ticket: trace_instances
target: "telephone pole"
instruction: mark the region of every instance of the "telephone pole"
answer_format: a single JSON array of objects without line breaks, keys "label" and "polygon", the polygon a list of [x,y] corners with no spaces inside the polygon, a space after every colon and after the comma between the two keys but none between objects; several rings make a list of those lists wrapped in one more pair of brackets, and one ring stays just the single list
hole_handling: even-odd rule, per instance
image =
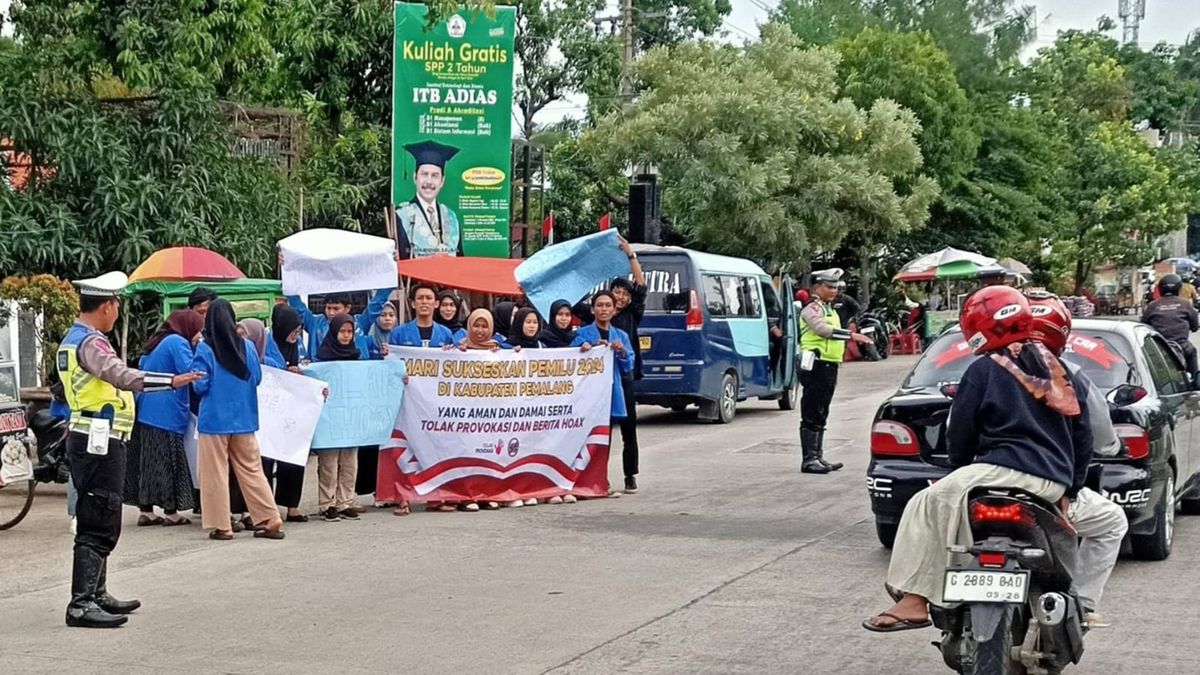
[{"label": "telephone pole", "polygon": [[622,32],[624,52],[620,94],[623,109],[627,108],[632,98],[632,78],[631,73],[633,62],[633,53],[634,49],[633,40],[633,15],[632,0],[623,0],[622,23]]}]

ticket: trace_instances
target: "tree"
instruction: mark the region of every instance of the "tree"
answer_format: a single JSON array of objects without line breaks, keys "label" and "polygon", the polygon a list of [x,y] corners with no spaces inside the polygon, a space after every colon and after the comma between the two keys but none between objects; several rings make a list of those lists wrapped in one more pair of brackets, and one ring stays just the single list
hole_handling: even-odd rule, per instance
[{"label": "tree", "polygon": [[591,145],[610,167],[655,164],[665,187],[664,206],[684,231],[712,250],[783,262],[798,261],[816,248],[832,248],[854,227],[876,236],[922,223],[937,187],[918,173],[922,159],[914,139],[919,127],[913,115],[892,102],[879,101],[866,111],[846,99],[837,100],[836,53],[827,48],[806,49],[787,27],[769,23],[760,42],[741,48],[693,42],[650,51],[637,66],[644,90],[626,116],[609,116],[581,140],[586,150]]}]

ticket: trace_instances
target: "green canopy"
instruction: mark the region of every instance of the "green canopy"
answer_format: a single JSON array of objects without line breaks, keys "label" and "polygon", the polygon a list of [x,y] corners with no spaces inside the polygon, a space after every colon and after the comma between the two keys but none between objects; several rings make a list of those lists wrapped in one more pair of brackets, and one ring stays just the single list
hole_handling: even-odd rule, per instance
[{"label": "green canopy", "polygon": [[225,281],[191,281],[169,280],[143,280],[130,283],[123,292],[128,295],[144,292],[151,292],[170,297],[186,296],[198,288],[210,288],[219,295],[249,294],[256,293],[272,293],[277,295],[281,293],[281,281],[272,279],[258,279],[245,278]]}]

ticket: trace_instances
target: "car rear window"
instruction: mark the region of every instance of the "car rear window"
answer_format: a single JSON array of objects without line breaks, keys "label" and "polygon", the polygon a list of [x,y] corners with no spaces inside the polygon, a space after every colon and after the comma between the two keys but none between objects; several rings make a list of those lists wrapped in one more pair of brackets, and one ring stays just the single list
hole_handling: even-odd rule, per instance
[{"label": "car rear window", "polygon": [[[1126,340],[1115,333],[1100,331],[1074,331],[1071,336],[1063,358],[1079,367],[1097,388],[1105,392],[1130,381],[1130,371],[1132,360],[1132,349]],[[941,336],[927,349],[905,383],[906,388],[937,386],[944,383],[959,381],[968,366],[977,358],[972,352],[960,332],[954,331]]]},{"label": "car rear window", "polygon": [[675,255],[647,255],[639,257],[645,278],[647,288],[646,311],[650,313],[683,313],[687,311],[688,304],[686,298],[676,298],[674,303],[667,302],[670,298],[695,287],[691,278],[691,265],[687,256]]}]

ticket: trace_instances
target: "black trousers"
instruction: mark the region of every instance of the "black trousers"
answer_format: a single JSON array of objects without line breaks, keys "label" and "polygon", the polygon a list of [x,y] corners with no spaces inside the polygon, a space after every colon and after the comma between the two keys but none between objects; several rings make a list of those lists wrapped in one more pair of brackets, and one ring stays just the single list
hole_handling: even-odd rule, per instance
[{"label": "black trousers", "polygon": [[126,442],[110,437],[107,456],[94,455],[87,452],[88,435],[72,431],[67,437],[67,450],[70,458],[71,478],[78,494],[78,500],[76,508],[77,530],[74,546],[75,555],[93,553],[101,558],[107,558],[116,546],[121,534],[121,516],[126,458]]},{"label": "black trousers", "polygon": [[358,466],[356,478],[356,495],[362,495],[372,494],[376,493],[378,470],[379,446],[363,446],[358,449]]},{"label": "black trousers", "polygon": [[800,371],[800,381],[803,388],[800,406],[801,412],[801,429],[820,432],[825,430],[831,402],[837,385],[838,365],[827,361],[816,360],[811,371]]},{"label": "black trousers", "polygon": [[306,470],[306,466],[300,466],[263,457],[261,461],[264,473],[273,490],[276,505],[288,508],[298,508],[300,503]]},{"label": "black trousers", "polygon": [[637,435],[637,413],[635,393],[635,381],[631,378],[622,378],[621,383],[623,393],[626,404],[626,417],[619,420],[623,444],[622,460],[624,476],[628,477],[638,475],[639,449]]}]

